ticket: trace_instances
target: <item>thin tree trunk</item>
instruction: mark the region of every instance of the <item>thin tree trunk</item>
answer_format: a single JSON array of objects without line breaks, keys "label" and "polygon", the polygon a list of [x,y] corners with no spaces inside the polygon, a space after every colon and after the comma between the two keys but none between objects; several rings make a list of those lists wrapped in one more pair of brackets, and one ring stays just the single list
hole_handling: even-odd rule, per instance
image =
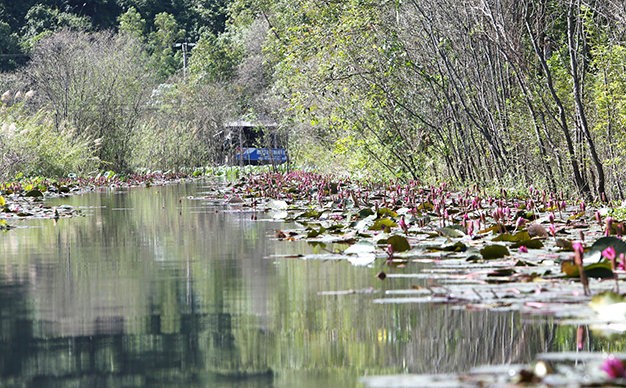
[{"label": "thin tree trunk", "polygon": [[547,88],[558,109],[559,124],[562,130],[565,140],[573,174],[574,182],[580,194],[587,198],[591,197],[591,192],[588,183],[581,173],[579,163],[576,157],[574,147],[570,133],[564,106],[555,89],[550,70],[547,64],[543,51],[539,46],[535,36],[530,25],[528,12],[528,8],[525,17],[525,24],[534,50],[545,76]]},{"label": "thin tree trunk", "polygon": [[578,54],[577,45],[575,45],[576,23],[574,14],[574,10],[580,8],[577,4],[577,0],[571,0],[567,17],[568,31],[567,35],[568,43],[574,100],[576,109],[576,114],[578,123],[587,142],[592,160],[597,173],[597,192],[601,199],[605,199],[605,176],[602,163],[597,153],[593,139],[590,132],[585,110],[582,100],[582,86],[580,80],[578,65]]}]

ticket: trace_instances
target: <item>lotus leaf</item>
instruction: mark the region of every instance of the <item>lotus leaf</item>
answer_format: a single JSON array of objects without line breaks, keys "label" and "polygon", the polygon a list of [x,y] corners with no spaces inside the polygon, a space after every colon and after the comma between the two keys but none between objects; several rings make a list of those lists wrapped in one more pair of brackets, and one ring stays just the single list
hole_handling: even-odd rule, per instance
[{"label": "lotus leaf", "polygon": [[495,244],[491,245],[488,245],[481,249],[480,252],[484,260],[498,259],[506,256],[510,254],[508,248],[502,245]]}]

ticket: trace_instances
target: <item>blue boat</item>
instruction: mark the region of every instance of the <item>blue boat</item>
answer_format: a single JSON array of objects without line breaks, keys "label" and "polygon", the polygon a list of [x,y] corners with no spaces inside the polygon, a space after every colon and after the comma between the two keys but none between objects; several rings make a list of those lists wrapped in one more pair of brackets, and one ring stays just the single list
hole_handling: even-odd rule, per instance
[{"label": "blue boat", "polygon": [[246,147],[236,153],[235,158],[236,162],[242,161],[246,164],[282,164],[288,161],[286,150],[283,148],[262,148]]}]

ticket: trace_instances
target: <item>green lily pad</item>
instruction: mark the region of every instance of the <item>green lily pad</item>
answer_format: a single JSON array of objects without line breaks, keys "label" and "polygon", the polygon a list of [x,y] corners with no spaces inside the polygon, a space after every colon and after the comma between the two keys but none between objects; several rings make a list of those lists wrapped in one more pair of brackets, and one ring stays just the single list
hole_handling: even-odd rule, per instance
[{"label": "green lily pad", "polygon": [[397,227],[397,224],[392,220],[387,218],[383,218],[383,219],[376,220],[373,225],[368,229],[371,230],[381,230],[394,227]]},{"label": "green lily pad", "polygon": [[377,212],[379,218],[380,217],[396,217],[398,216],[397,213],[392,210],[388,208],[379,208]]},{"label": "green lily pad", "polygon": [[358,216],[359,214],[359,218],[365,218],[367,217],[375,214],[373,210],[370,208],[364,208],[360,210],[359,209]]},{"label": "green lily pad", "polygon": [[484,260],[498,259],[506,256],[510,254],[508,248],[504,246],[496,244],[488,245],[479,251]]},{"label": "green lily pad", "polygon": [[444,244],[440,246],[427,246],[426,248],[432,251],[456,252],[463,252],[467,250],[467,246],[463,243],[460,241],[458,241],[451,244],[449,243]]},{"label": "green lily pad", "polygon": [[303,217],[305,218],[309,218],[318,219],[321,215],[322,214],[320,211],[314,210],[309,210],[299,215],[297,218]]},{"label": "green lily pad", "polygon": [[[586,265],[583,268],[586,275],[591,278],[605,279],[614,277],[614,274],[611,268],[611,264],[607,259],[602,261]],[[565,274],[567,278],[575,278],[579,277],[580,273],[577,265],[574,264],[573,260],[566,260],[561,263],[561,271]]]},{"label": "green lily pad", "polygon": [[602,256],[601,255],[604,250],[609,247],[613,247],[615,250],[617,258],[622,253],[626,254],[626,243],[622,240],[618,238],[611,236],[602,237],[595,241],[590,248],[588,252],[585,257],[592,261],[597,261],[601,260]]},{"label": "green lily pad", "polygon": [[497,242],[518,242],[527,241],[531,239],[530,234],[526,231],[521,231],[513,235],[509,233],[504,233],[493,238],[492,241]]},{"label": "green lily pad", "polygon": [[452,225],[454,226],[442,227],[437,229],[438,232],[441,236],[453,238],[460,238],[466,236],[463,232],[461,227],[457,225]]},{"label": "green lily pad", "polygon": [[391,235],[387,240],[388,244],[392,246],[394,252],[402,252],[407,251],[411,249],[410,245],[406,237],[399,235]]},{"label": "green lily pad", "polygon": [[37,189],[33,189],[29,191],[27,191],[24,195],[27,197],[34,197],[36,198],[43,197],[43,193],[39,190]]},{"label": "green lily pad", "polygon": [[528,239],[530,240],[525,240],[517,242],[511,245],[512,248],[518,248],[522,246],[525,246],[526,248],[535,249],[539,249],[543,248],[544,244],[543,243],[540,239]]}]

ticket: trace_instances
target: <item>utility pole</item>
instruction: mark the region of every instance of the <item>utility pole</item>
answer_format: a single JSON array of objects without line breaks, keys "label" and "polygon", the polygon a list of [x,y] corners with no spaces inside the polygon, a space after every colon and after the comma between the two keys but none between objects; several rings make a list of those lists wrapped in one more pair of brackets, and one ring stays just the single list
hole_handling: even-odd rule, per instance
[{"label": "utility pole", "polygon": [[194,43],[182,42],[184,43],[177,43],[173,46],[182,49],[183,57],[183,74],[184,78],[186,78],[188,59],[188,54],[191,48],[197,45]]}]

